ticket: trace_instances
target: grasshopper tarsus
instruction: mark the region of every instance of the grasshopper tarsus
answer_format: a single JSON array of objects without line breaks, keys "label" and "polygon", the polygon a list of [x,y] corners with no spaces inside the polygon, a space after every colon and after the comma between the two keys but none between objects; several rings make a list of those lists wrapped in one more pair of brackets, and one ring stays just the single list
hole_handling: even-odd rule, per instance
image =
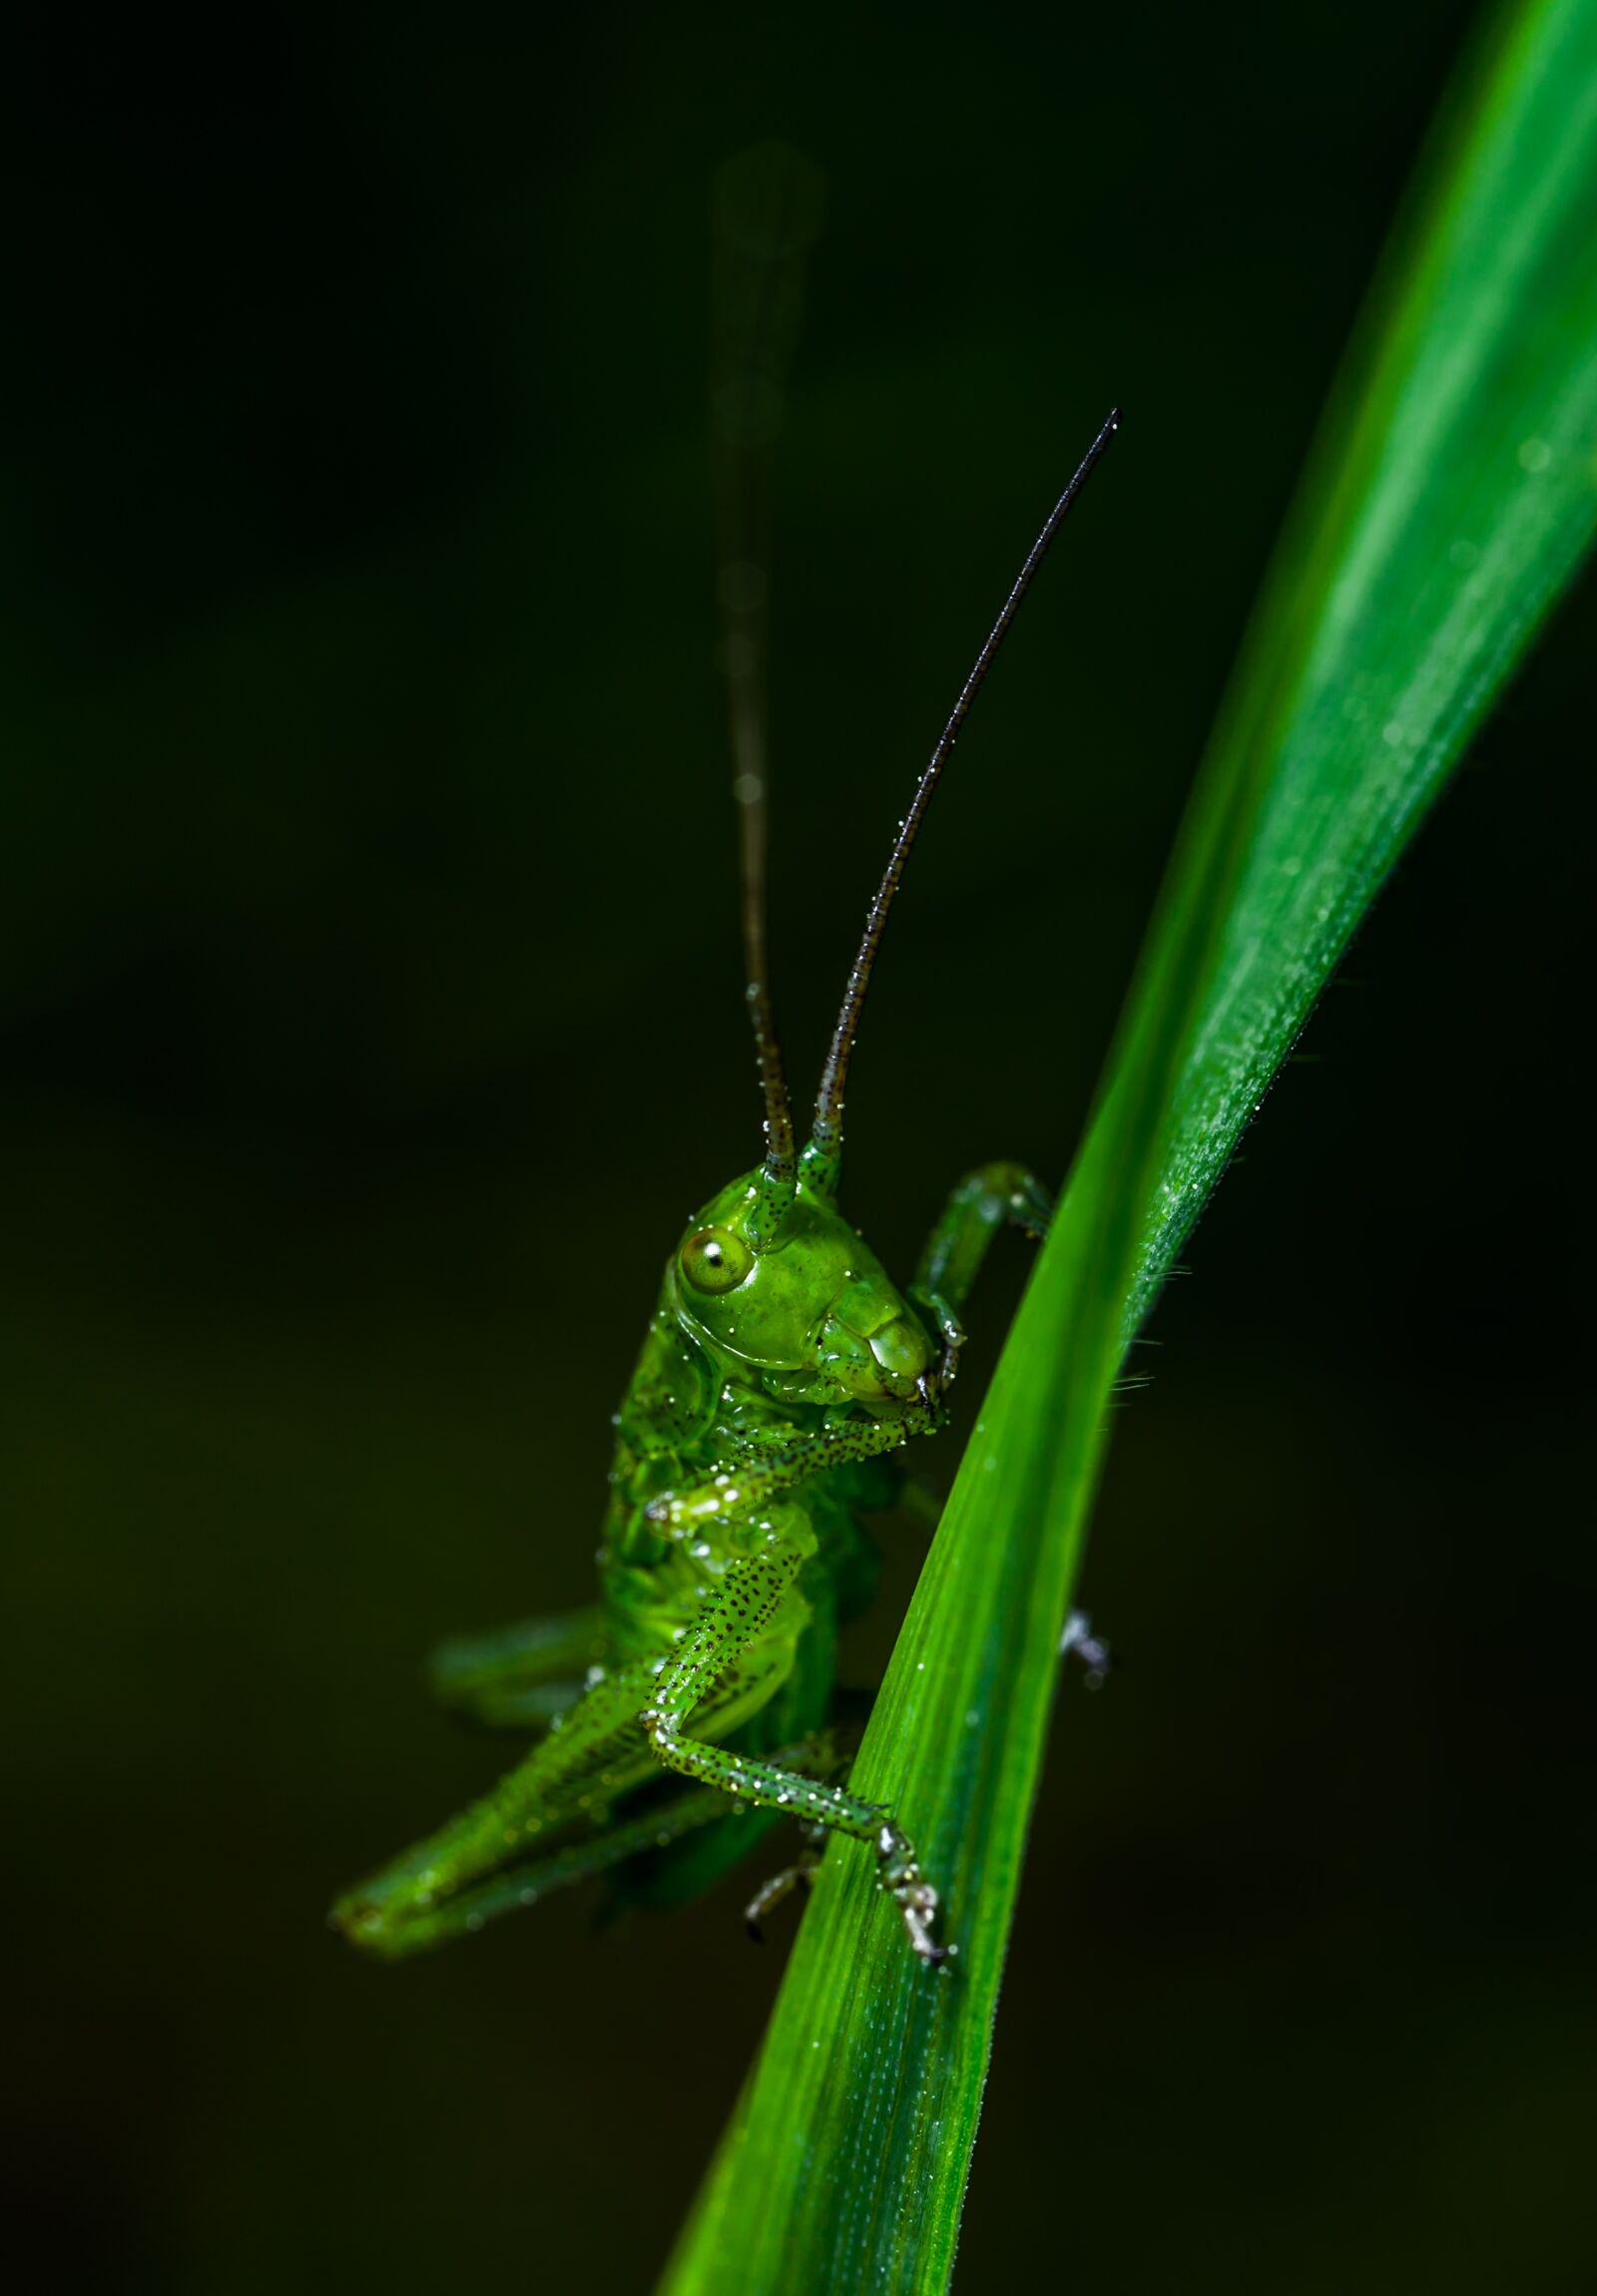
[{"label": "grasshopper tarsus", "polygon": [[1061,1659],[1074,1655],[1083,1666],[1085,1686],[1090,1689],[1100,1689],[1116,1666],[1109,1644],[1092,1630],[1090,1614],[1080,1609],[1071,1609],[1061,1634],[1058,1650]]},{"label": "grasshopper tarsus", "polygon": [[940,1903],[938,1891],[925,1877],[912,1843],[893,1819],[885,1818],[876,1836],[879,1884],[896,1902],[912,1950],[925,1965],[938,1968],[955,1958],[958,1947],[935,1940],[933,1930]]}]

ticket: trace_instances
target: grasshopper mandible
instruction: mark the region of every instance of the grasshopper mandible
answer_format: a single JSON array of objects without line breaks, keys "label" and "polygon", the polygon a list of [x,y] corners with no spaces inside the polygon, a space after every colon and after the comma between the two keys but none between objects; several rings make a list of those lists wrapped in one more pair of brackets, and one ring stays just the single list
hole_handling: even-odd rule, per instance
[{"label": "grasshopper mandible", "polygon": [[[1038,1182],[1015,1163],[985,1164],[956,1185],[902,1293],[838,1208],[844,1087],[871,971],[908,855],[951,748],[1042,557],[1118,428],[1118,409],[1107,418],[1032,547],[921,775],[869,911],[822,1072],[808,1144],[798,1151],[768,989],[765,943],[763,778],[757,752],[740,760],[746,976],[765,1103],[765,1159],[707,1200],[672,1253],[639,1360],[619,1412],[595,1607],[445,1645],[434,1661],[434,1684],[445,1701],[486,1724],[544,1732],[490,1794],[339,1899],[331,1918],[352,1942],[393,1959],[479,1927],[489,1918],[711,1826],[736,1805],[798,1818],[816,1841],[835,1831],[868,1844],[916,1955],[935,1966],[951,1952],[935,1936],[938,1895],[890,1808],[851,1792],[831,1720],[837,1629],[870,1596],[874,1553],[859,1517],[889,1504],[900,1481],[893,1455],[943,1424],[963,1335],[959,1316],[996,1231],[1009,1223],[1040,1235],[1051,1207]],[[694,1878],[701,1883],[742,1854],[756,1828],[731,1825],[703,1843]],[[813,1863],[812,1855],[767,1882],[750,1908],[750,1926]],[[1067,1636],[1094,1666],[1102,1660],[1079,1632]],[[688,1785],[651,1794],[668,1774]]]}]

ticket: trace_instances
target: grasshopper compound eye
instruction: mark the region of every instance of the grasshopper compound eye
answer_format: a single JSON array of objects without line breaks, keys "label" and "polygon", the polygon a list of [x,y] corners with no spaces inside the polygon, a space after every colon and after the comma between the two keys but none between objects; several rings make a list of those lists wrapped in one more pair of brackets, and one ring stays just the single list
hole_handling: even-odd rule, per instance
[{"label": "grasshopper compound eye", "polygon": [[709,1227],[692,1234],[681,1249],[681,1265],[683,1274],[694,1289],[702,1293],[717,1296],[730,1292],[745,1280],[754,1265],[753,1253],[735,1233],[723,1228]]}]

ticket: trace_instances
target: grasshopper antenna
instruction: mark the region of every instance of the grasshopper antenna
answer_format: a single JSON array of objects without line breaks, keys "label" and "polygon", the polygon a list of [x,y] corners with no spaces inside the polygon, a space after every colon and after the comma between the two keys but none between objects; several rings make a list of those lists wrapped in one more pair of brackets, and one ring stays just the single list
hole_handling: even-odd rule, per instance
[{"label": "grasshopper antenna", "polygon": [[763,630],[757,639],[749,625],[764,622],[765,594],[762,570],[748,560],[724,560],[720,578],[735,800],[739,824],[742,938],[748,1002],[765,1105],[765,1153],[760,1205],[752,1226],[770,1233],[798,1190],[794,1122],[770,990],[766,918],[768,821]]},{"label": "grasshopper antenna", "polygon": [[870,907],[861,943],[851,969],[819,1084],[810,1143],[802,1154],[806,1178],[829,1193],[834,1193],[839,1172],[844,1089],[868,985],[889,912],[929,801],[970,709],[1025,595],[1061,524],[1114,438],[1122,418],[1118,406],[1110,412],[1037,537],[943,728],[900,825],[885,870]]},{"label": "grasshopper antenna", "polygon": [[743,889],[743,940],[748,986],[746,991],[756,1041],[758,1065],[766,1109],[764,1174],[770,1189],[762,1192],[770,1210],[785,1209],[796,1192],[797,1164],[793,1117],[769,988],[764,912],[766,823],[764,774],[744,756],[740,759],[734,787],[741,814],[740,839]]},{"label": "grasshopper antenna", "polygon": [[770,990],[767,936],[767,505],[770,453],[780,422],[785,383],[800,319],[805,256],[818,229],[823,191],[818,171],[798,152],[770,142],[737,156],[718,171],[714,186],[712,450],[723,661],[739,829],[742,931],[746,987],[765,1106],[765,1157],[746,1225],[757,1250],[770,1245],[798,1187],[795,1130]]}]

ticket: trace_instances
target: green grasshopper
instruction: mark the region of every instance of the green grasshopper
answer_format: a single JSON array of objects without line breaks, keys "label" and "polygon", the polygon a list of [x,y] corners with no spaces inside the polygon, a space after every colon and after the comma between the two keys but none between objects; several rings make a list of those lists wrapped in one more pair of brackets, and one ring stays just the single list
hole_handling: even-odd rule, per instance
[{"label": "green grasshopper", "polygon": [[[935,1966],[953,1950],[934,1937],[939,1896],[891,1809],[851,1792],[832,1719],[837,1631],[871,1595],[875,1552],[859,1518],[892,1502],[901,1476],[893,1454],[943,1425],[963,1337],[960,1314],[995,1233],[1008,1223],[1040,1235],[1050,1206],[1036,1179],[1013,1162],[983,1165],[955,1187],[902,1293],[837,1206],[844,1089],[868,982],[905,862],[949,752],[1043,555],[1117,429],[1118,409],[1106,421],[1034,543],[921,776],[868,914],[823,1069],[808,1144],[798,1152],[766,977],[763,776],[742,770],[745,965],[765,1106],[765,1159],[707,1200],[668,1259],[658,1304],[619,1413],[594,1607],[445,1645],[434,1661],[434,1684],[446,1702],[486,1725],[543,1728],[531,1749],[488,1795],[339,1899],[331,1918],[353,1943],[393,1959],[443,1941],[563,1886],[700,1835],[690,1877],[699,1887],[746,1849],[757,1827],[724,1823],[731,1808],[787,1814],[806,1827],[812,1845],[835,1831],[870,1845],[916,1956]],[[750,1926],[815,1863],[811,1853],[768,1882],[749,1909]],[[1074,1620],[1066,1637],[1097,1670],[1103,1654]],[[664,1773],[689,1783],[662,1799]]]}]

